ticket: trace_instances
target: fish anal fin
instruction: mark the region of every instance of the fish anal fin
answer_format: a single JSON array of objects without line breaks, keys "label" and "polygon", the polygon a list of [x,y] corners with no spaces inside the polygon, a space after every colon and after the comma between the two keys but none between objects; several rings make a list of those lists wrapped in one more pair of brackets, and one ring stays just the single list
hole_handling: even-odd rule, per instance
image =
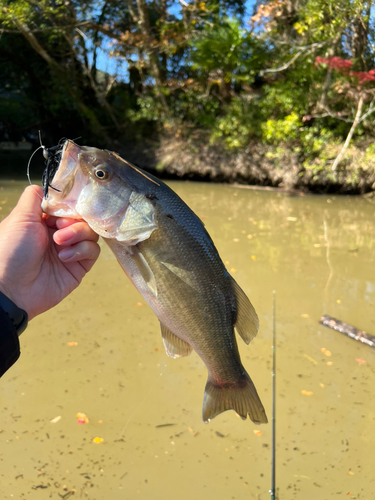
[{"label": "fish anal fin", "polygon": [[161,331],[164,345],[166,352],[169,357],[176,358],[187,356],[192,352],[192,347],[186,342],[182,340],[173,333],[162,323],[160,323],[161,327]]},{"label": "fish anal fin", "polygon": [[205,390],[202,415],[204,421],[208,421],[223,412],[232,409],[243,419],[247,419],[247,414],[253,422],[257,424],[262,423],[267,423],[268,421],[264,408],[257,393],[255,386],[246,371],[243,376],[238,382],[229,384],[217,385],[212,381],[208,379]]},{"label": "fish anal fin", "polygon": [[245,343],[249,344],[257,334],[259,326],[259,322],[257,314],[249,299],[234,279],[232,277],[232,282],[237,304],[237,316],[235,326],[236,330]]}]

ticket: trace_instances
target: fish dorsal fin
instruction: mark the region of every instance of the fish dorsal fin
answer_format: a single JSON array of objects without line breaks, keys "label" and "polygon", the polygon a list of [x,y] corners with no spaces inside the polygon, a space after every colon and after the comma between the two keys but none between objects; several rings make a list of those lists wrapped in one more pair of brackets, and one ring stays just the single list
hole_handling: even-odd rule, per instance
[{"label": "fish dorsal fin", "polygon": [[167,354],[169,357],[176,358],[187,356],[191,353],[192,347],[186,342],[182,340],[173,333],[162,323],[160,323],[164,346]]},{"label": "fish dorsal fin", "polygon": [[114,152],[109,151],[109,153],[119,160],[121,161],[137,172],[139,174],[144,177],[151,182],[160,187],[160,184],[159,184],[145,173],[135,166],[121,157],[121,156]]},{"label": "fish dorsal fin", "polygon": [[187,285],[194,289],[196,288],[193,277],[192,273],[180,267],[178,267],[170,263],[162,261],[161,264],[162,264],[170,271]]},{"label": "fish dorsal fin", "polygon": [[155,297],[157,297],[157,288],[155,276],[149,265],[146,260],[142,253],[141,253],[137,247],[130,247],[129,252],[132,257],[134,263],[137,267],[142,277],[146,283],[148,287]]},{"label": "fish dorsal fin", "polygon": [[240,336],[246,344],[249,344],[251,340],[255,337],[258,331],[259,326],[259,322],[257,314],[253,306],[248,298],[240,287],[232,277],[232,282],[235,294],[237,306],[237,316],[235,324],[235,328]]}]

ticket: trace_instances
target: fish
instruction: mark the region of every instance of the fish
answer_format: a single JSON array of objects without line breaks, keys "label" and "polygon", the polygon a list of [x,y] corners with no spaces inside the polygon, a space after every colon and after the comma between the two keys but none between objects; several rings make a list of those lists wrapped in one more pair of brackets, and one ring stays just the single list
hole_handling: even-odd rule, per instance
[{"label": "fish", "polygon": [[42,203],[42,210],[50,215],[84,220],[109,246],[124,271],[156,315],[160,323],[163,342],[167,355],[173,358],[186,357],[194,350],[207,367],[208,375],[204,393],[202,415],[203,421],[208,421],[226,410],[233,410],[243,419],[249,418],[256,424],[267,422],[267,416],[254,384],[241,362],[235,331],[247,345],[258,334],[259,322],[254,307],[243,291],[226,269],[213,242],[201,220],[173,190],[160,180],[127,161],[114,152],[87,146],[80,146],[67,139],[60,153],[60,157],[44,176],[45,194]]}]

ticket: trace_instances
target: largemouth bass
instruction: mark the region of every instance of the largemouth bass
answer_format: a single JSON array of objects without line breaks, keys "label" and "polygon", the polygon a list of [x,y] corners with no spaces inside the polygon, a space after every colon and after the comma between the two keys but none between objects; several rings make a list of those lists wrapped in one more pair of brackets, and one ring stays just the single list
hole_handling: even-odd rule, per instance
[{"label": "largemouth bass", "polygon": [[49,168],[44,178],[45,196],[41,207],[49,215],[83,219],[106,241],[123,269],[159,319],[166,353],[173,358],[188,356],[194,349],[208,368],[208,374],[203,403],[203,420],[208,421],[222,412],[233,408],[244,420],[249,416],[254,423],[267,423],[265,411],[253,383],[241,362],[234,329],[247,344],[254,338],[258,330],[257,314],[246,295],[227,271],[203,223],[181,199],[164,183],[121,158],[116,153],[91,147],[81,147],[69,140],[64,143],[56,168]]}]

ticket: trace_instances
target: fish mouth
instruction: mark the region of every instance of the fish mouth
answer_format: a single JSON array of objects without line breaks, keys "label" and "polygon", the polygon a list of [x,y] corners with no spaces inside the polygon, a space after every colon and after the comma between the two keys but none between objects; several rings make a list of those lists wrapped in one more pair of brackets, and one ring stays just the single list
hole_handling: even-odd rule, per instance
[{"label": "fish mouth", "polygon": [[46,167],[43,173],[42,178],[43,195],[46,200],[48,197],[48,190],[50,188],[57,192],[62,192],[51,184],[60,166],[65,155],[69,158],[66,158],[77,164],[80,147],[71,140],[63,138],[57,146],[49,148],[44,148],[43,155],[46,161]]},{"label": "fish mouth", "polygon": [[65,140],[62,144],[45,151],[46,167],[42,179],[44,197],[42,203],[42,210],[48,214],[62,217],[81,218],[74,208],[79,189],[75,189],[77,171],[79,170],[79,156],[82,148],[70,140]]}]

